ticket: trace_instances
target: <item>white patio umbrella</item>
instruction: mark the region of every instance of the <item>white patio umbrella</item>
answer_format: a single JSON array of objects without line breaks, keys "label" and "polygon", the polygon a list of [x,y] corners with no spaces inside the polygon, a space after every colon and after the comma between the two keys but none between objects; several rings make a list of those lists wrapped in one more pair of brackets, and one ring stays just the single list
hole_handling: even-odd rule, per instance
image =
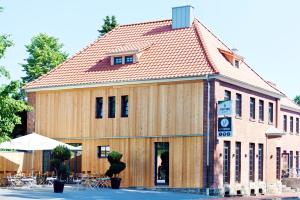
[{"label": "white patio umbrella", "polygon": [[75,147],[56,140],[40,135],[36,133],[32,133],[27,135],[14,139],[10,141],[4,142],[0,144],[0,149],[6,149],[21,150],[32,151],[32,174],[33,176],[34,152],[34,151],[39,150],[51,150],[60,145],[64,146],[73,151],[81,151],[81,147]]}]

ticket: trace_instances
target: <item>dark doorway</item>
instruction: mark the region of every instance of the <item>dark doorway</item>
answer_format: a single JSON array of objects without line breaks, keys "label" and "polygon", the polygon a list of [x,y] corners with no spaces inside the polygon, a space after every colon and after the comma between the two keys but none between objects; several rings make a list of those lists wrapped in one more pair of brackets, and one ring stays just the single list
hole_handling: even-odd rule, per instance
[{"label": "dark doorway", "polygon": [[169,185],[169,143],[167,142],[156,142],[155,145],[155,185]]},{"label": "dark doorway", "polygon": [[45,173],[51,171],[50,167],[51,151],[49,150],[44,150],[42,156],[42,172]]}]

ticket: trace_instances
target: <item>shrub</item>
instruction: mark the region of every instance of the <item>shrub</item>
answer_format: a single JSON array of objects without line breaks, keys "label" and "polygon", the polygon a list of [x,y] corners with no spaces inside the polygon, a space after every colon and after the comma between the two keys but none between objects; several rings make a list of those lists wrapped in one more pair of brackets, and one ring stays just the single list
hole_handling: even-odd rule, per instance
[{"label": "shrub", "polygon": [[71,152],[67,147],[63,146],[58,146],[52,151],[51,155],[51,159],[50,164],[51,162],[51,168],[55,171],[58,180],[67,180],[67,178],[69,177],[70,171],[69,173],[69,168],[65,163],[65,161],[70,159],[71,155]]},{"label": "shrub", "polygon": [[126,164],[125,163],[121,161],[121,159],[123,155],[121,153],[114,151],[112,151],[108,156],[108,160],[110,164],[110,166],[108,170],[106,172],[106,176],[108,176],[112,178],[116,178],[120,176],[118,175],[126,168]]}]

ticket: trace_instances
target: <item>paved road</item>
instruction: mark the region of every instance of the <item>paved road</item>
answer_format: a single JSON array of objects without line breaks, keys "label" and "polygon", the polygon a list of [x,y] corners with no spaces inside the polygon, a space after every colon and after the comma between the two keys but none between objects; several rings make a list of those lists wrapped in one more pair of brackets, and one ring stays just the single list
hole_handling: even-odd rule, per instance
[{"label": "paved road", "polygon": [[77,190],[70,188],[65,188],[64,194],[54,194],[52,188],[35,188],[33,189],[15,189],[17,190],[0,189],[0,200],[31,200],[35,199],[52,200],[74,199],[85,200],[147,200],[187,200],[208,199],[209,197],[201,195],[170,192],[144,191],[145,190],[130,190],[126,189],[116,190],[107,189],[99,190],[89,190],[85,189]]}]

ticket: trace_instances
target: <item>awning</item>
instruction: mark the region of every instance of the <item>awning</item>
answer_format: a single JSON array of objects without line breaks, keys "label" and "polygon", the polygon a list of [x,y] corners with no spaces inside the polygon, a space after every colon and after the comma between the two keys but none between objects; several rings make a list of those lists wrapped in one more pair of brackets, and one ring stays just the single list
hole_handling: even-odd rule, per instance
[{"label": "awning", "polygon": [[285,135],[285,133],[277,128],[273,126],[269,128],[268,128],[266,132],[266,136],[275,136],[280,137],[284,135]]},{"label": "awning", "polygon": [[36,133],[32,133],[27,135],[26,135],[0,144],[0,149],[5,149],[24,150],[28,151],[43,150],[51,150],[60,145],[65,146],[69,149],[73,151],[80,151],[82,147],[75,147],[56,140],[40,135]]}]

